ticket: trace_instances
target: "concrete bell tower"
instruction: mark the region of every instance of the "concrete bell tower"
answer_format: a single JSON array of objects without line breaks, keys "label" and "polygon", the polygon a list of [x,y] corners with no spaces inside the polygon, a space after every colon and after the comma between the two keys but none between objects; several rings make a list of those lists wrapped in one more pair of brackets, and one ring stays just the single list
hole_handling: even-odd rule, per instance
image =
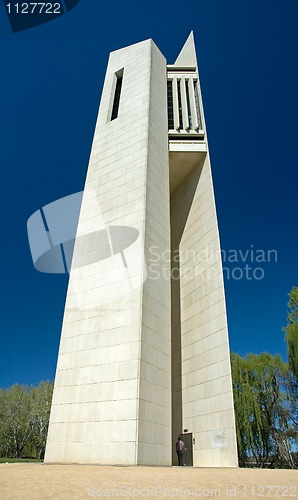
[{"label": "concrete bell tower", "polygon": [[57,367],[46,451],[45,462],[139,465],[176,465],[175,441],[182,433],[188,445],[187,463],[194,466],[221,467],[238,465],[225,300],[219,238],[208,147],[193,34],[191,33],[174,65],[169,64],[151,39],[110,53],[83,197],[69,280]]}]

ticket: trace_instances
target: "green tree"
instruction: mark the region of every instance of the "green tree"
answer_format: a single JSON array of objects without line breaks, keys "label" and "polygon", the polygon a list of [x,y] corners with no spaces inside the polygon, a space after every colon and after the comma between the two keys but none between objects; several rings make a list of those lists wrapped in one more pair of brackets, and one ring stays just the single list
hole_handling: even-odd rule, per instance
[{"label": "green tree", "polygon": [[293,436],[296,441],[296,447],[298,443],[297,435],[298,433],[298,407],[297,403],[298,393],[298,287],[293,287],[289,295],[290,297],[288,304],[287,326],[284,328],[287,347],[288,359],[288,385],[289,403],[291,414],[291,419],[293,430]]},{"label": "green tree", "polygon": [[36,449],[37,458],[43,459],[45,451],[46,442],[48,429],[51,405],[52,396],[53,390],[53,384],[48,381],[44,382],[41,382],[38,387],[34,387],[32,391],[32,408],[31,412],[34,423],[34,430],[32,442]]},{"label": "green tree", "polygon": [[231,355],[232,372],[239,460],[240,465],[245,466],[249,465],[252,460],[259,466],[298,467],[297,455],[292,449],[297,449],[298,441],[298,409],[297,405],[298,389],[298,288],[294,287],[290,293],[289,308],[285,333],[285,338],[287,345],[288,360],[285,364],[278,355],[273,356],[269,353],[255,354],[249,354],[243,358],[235,353]]},{"label": "green tree", "polygon": [[29,440],[32,436],[34,431],[34,421],[31,414],[31,398],[30,389],[26,386],[21,386],[17,384],[2,392],[0,413],[1,423],[1,439],[8,454],[9,455],[13,454],[15,458],[21,457],[22,452]]},{"label": "green tree", "polygon": [[38,387],[21,386],[17,384],[5,390],[0,390],[0,450],[1,456],[20,458],[24,454],[40,459],[44,456],[52,397],[53,384],[49,382],[41,382]]},{"label": "green tree", "polygon": [[231,355],[236,424],[237,440],[240,466],[249,466],[253,460],[258,467],[273,467],[279,457],[286,466],[294,468],[295,464],[291,451],[291,440],[293,436],[287,393],[287,365],[283,363],[279,355],[273,356],[267,352],[259,355],[250,354],[243,358],[235,353]]},{"label": "green tree", "polygon": [[297,398],[298,392],[298,287],[293,287],[290,293],[290,299],[288,303],[288,309],[289,309],[287,318],[288,322],[285,331],[285,337],[287,345],[288,357],[288,362],[290,371],[291,381],[291,387],[295,397]]}]

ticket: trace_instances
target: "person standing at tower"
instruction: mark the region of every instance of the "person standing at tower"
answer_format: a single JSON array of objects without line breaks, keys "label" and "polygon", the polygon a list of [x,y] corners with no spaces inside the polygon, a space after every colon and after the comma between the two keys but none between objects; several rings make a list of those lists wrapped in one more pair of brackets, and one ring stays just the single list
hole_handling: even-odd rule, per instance
[{"label": "person standing at tower", "polygon": [[178,464],[179,466],[183,466],[184,464],[184,457],[185,445],[183,441],[179,435],[177,442],[176,443],[176,450],[178,458]]}]

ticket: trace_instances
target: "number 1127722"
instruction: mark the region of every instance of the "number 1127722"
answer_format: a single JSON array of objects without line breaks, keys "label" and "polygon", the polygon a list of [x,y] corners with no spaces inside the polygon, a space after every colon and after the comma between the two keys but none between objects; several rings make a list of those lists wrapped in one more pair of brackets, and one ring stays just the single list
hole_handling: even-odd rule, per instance
[{"label": "number 1127722", "polygon": [[38,3],[32,2],[28,3],[22,2],[18,2],[16,3],[10,3],[6,4],[6,9],[7,7],[8,14],[24,14],[22,15],[31,14],[62,14],[61,7],[61,3],[55,2],[57,3]]}]

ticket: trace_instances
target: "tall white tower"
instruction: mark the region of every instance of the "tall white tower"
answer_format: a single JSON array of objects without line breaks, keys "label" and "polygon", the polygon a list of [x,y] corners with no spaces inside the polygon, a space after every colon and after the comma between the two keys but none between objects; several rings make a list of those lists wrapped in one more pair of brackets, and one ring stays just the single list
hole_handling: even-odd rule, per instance
[{"label": "tall white tower", "polygon": [[107,70],[93,143],[79,220],[65,308],[45,458],[46,462],[74,463],[167,465],[176,464],[175,441],[182,433],[187,444],[186,462],[195,466],[238,466],[225,301],[217,221],[206,133],[193,37],[192,32],[173,66],[169,64],[151,39],[111,53]]}]

